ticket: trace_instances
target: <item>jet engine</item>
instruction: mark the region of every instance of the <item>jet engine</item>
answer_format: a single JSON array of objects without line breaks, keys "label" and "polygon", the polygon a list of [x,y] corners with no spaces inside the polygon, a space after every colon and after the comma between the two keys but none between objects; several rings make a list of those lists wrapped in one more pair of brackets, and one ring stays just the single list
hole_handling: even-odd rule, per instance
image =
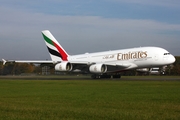
[{"label": "jet engine", "polygon": [[55,70],[60,71],[71,71],[73,67],[71,63],[67,62],[62,62],[55,65]]},{"label": "jet engine", "polygon": [[105,73],[107,70],[107,66],[103,64],[93,64],[95,65],[91,65],[89,68],[89,71],[93,73]]}]

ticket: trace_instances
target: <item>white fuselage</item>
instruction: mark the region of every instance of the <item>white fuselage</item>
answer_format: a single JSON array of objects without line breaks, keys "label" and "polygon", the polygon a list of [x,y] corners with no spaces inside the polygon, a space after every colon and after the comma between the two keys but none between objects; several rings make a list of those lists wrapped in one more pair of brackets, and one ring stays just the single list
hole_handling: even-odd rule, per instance
[{"label": "white fuselage", "polygon": [[79,63],[88,62],[89,64],[96,63],[96,64],[100,63],[108,65],[114,65],[127,66],[125,69],[125,70],[135,68],[151,67],[156,66],[161,66],[165,65],[172,64],[175,60],[174,56],[172,55],[166,50],[162,48],[156,47],[138,47],[140,48],[125,49],[121,50],[107,51],[105,52],[89,53],[78,55],[69,56],[68,59],[69,62],[74,61],[81,62]]}]

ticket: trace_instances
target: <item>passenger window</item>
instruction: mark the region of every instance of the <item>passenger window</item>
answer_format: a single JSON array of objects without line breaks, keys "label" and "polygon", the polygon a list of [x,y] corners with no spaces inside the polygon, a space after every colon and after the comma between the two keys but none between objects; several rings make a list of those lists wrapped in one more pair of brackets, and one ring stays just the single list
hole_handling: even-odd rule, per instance
[{"label": "passenger window", "polygon": [[164,55],[170,55],[170,53],[164,53]]}]

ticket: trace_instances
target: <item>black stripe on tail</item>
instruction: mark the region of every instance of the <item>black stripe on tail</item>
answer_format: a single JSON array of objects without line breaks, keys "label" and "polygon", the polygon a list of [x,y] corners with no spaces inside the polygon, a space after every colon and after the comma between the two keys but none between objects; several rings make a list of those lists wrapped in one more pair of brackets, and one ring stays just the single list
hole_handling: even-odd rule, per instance
[{"label": "black stripe on tail", "polygon": [[60,57],[62,60],[62,57],[59,52],[55,51],[56,50],[51,49],[48,47],[47,47],[49,52],[51,52],[49,53],[55,56]]}]

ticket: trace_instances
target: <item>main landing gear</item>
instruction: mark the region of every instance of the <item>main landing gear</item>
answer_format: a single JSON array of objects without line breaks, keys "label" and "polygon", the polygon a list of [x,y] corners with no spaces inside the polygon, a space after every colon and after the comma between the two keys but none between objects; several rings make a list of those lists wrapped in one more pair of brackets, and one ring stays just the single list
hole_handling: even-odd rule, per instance
[{"label": "main landing gear", "polygon": [[119,74],[115,74],[111,75],[105,74],[100,75],[98,74],[95,74],[91,75],[92,80],[93,79],[97,79],[108,78],[121,78],[121,75]]}]

